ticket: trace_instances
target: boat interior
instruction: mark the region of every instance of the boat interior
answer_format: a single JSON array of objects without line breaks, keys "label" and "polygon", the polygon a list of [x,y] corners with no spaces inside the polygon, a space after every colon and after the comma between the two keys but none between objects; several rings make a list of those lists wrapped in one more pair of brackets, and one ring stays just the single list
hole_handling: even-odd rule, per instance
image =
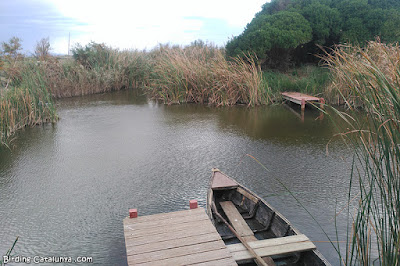
[{"label": "boat interior", "polygon": [[[316,249],[315,246],[306,236],[301,234],[291,226],[287,219],[258,197],[251,192],[234,181],[225,179],[223,182],[217,181],[211,184],[211,188],[208,197],[209,205],[214,204],[214,209],[209,208],[210,217],[222,239],[230,250],[238,264],[243,265],[254,265],[254,256],[252,257],[235,234],[223,220],[227,221],[240,237],[247,242],[253,245],[255,250],[261,254],[264,260],[269,260],[268,265],[330,265]],[[222,179],[228,176],[221,176],[222,173],[216,172]],[[222,216],[222,220],[218,215]]]}]

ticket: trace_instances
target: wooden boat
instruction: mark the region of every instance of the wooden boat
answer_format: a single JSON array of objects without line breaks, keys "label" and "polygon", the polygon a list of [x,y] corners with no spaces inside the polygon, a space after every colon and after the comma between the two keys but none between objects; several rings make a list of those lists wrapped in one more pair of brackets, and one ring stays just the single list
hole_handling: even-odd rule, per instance
[{"label": "wooden boat", "polygon": [[261,265],[330,265],[309,239],[292,226],[286,218],[272,207],[265,201],[256,195],[251,191],[217,169],[213,169],[207,197],[207,212],[209,216],[227,247],[238,264],[249,264],[254,263]]}]

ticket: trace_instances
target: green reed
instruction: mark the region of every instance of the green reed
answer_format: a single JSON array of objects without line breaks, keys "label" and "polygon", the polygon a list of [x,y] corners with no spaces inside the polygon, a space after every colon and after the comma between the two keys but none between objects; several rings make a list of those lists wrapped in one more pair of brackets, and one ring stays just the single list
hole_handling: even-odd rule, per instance
[{"label": "green reed", "polygon": [[[342,136],[355,151],[353,168],[350,179],[350,185],[348,203],[348,214],[350,222],[345,256],[341,254],[343,264],[353,265],[357,264],[368,265],[375,263],[382,265],[398,265],[400,256],[400,148],[399,144],[400,136],[400,72],[399,68],[400,56],[400,48],[396,45],[386,45],[378,42],[371,42],[364,48],[352,46],[340,46],[326,56],[326,61],[334,75],[335,87],[341,94],[350,111],[350,115],[337,112],[347,122]],[[367,118],[363,119],[358,116],[356,107],[362,106]],[[353,211],[351,207],[353,198],[358,199],[357,205]],[[358,191],[354,194],[351,189],[356,186]]]},{"label": "green reed", "polygon": [[18,77],[14,77],[13,84],[10,86],[1,90],[0,99],[0,143],[5,145],[9,142],[10,138],[18,129],[39,124],[46,122],[54,122],[57,118],[56,113],[51,96],[47,89],[45,79],[45,74],[31,64],[33,63],[28,63],[21,68]]},{"label": "green reed", "polygon": [[[282,72],[274,70],[267,70],[263,71],[263,77],[268,83],[274,96],[274,99],[280,99],[280,92],[291,91],[304,93],[312,95],[318,95],[325,98],[331,95],[325,95],[325,91],[331,81],[330,71],[326,68],[321,67],[319,66],[307,65],[298,67]],[[325,100],[331,100],[329,98]]]},{"label": "green reed", "polygon": [[226,60],[223,50],[213,46],[209,45],[198,46],[194,45],[183,48],[179,47],[160,46],[159,48],[152,51],[153,59],[153,71],[147,90],[153,98],[160,99],[168,104],[179,103],[206,103],[219,106],[222,105],[232,105],[240,103],[246,104],[251,106],[263,104],[269,101],[268,87],[263,83],[262,74],[260,68],[256,63],[256,60],[250,56],[244,59],[240,58],[235,58],[230,61]]},{"label": "green reed", "polygon": [[8,264],[4,262],[4,257],[5,257],[9,258],[7,257],[11,256],[11,254],[15,247],[19,238],[20,237],[16,237],[16,238],[11,247],[6,253],[3,258],[3,255],[0,259],[0,266],[1,266]]}]

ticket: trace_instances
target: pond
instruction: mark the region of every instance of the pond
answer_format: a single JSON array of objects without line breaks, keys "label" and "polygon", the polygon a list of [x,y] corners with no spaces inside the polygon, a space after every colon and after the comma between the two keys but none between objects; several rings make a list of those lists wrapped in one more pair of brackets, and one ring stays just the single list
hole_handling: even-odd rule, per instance
[{"label": "pond", "polygon": [[[351,153],[339,139],[333,137],[337,129],[329,118],[319,119],[317,110],[306,110],[304,122],[282,105],[252,108],[241,106],[218,108],[199,105],[181,105],[167,106],[150,101],[133,90],[59,100],[57,106],[60,119],[58,123],[29,128],[18,133],[11,150],[0,149],[0,254],[5,254],[17,236],[20,236],[13,254],[24,256],[90,256],[95,264],[106,265],[126,265],[122,219],[128,215],[128,209],[135,208],[143,215],[187,209],[190,199],[198,199],[200,207],[205,207],[207,189],[212,167],[217,167],[255,192],[288,218],[294,226],[313,240],[326,258],[334,264],[338,264],[338,257],[316,220],[332,239],[336,241],[335,224],[335,212],[346,206],[351,163]],[[345,234],[345,216],[339,215],[336,222],[340,238]],[[251,156],[264,165],[267,170],[255,161]]]}]

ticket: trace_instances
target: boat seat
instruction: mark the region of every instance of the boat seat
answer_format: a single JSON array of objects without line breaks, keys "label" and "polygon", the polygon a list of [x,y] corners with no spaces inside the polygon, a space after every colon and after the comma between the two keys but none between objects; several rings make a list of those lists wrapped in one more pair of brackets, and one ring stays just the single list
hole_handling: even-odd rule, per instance
[{"label": "boat seat", "polygon": [[253,232],[244,219],[235,206],[231,201],[223,201],[225,202],[220,202],[220,206],[221,206],[225,214],[230,222],[232,226],[240,236],[246,239],[246,241],[254,241],[258,240],[255,237]]},{"label": "boat seat", "polygon": [[[232,226],[235,230],[243,239],[245,241],[249,243],[251,242],[253,243],[258,241],[253,232],[244,219],[235,206],[231,201],[223,201],[225,202],[220,202],[220,204],[222,208],[229,220]],[[259,257],[264,257],[263,259],[266,263],[267,265],[274,266],[275,264],[273,260],[273,259],[268,256],[261,256]],[[242,244],[239,245],[241,245],[245,248],[248,253],[252,254],[247,251],[246,247]],[[251,255],[249,259],[253,258]],[[228,245],[228,247],[230,246],[232,245]]]},{"label": "boat seat", "polygon": [[[301,252],[316,249],[316,247],[310,240],[307,236],[301,234],[297,235],[261,240],[253,241],[248,243],[260,257],[268,256],[281,255],[297,252]],[[241,261],[246,260],[254,258],[253,257],[243,244],[239,243],[240,244],[235,244],[227,245],[227,247],[235,261]]]}]

